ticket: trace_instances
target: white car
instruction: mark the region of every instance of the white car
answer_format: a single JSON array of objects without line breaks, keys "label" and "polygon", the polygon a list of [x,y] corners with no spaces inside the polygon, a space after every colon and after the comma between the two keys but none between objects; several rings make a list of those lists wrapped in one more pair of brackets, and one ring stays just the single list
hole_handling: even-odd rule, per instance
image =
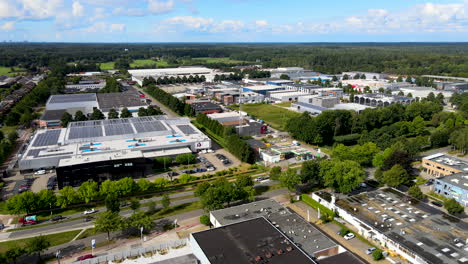
[{"label": "white car", "polygon": [[41,175],[46,174],[46,171],[44,170],[39,170],[35,172],[34,171],[34,175]]},{"label": "white car", "polygon": [[92,209],[86,210],[82,213],[85,215],[92,214],[97,212],[93,207]]},{"label": "white car", "polygon": [[354,238],[356,236],[352,233],[349,233],[345,235],[344,238],[345,240],[349,240]]},{"label": "white car", "polygon": [[262,177],[258,177],[256,178],[255,179],[256,182],[259,182],[265,179]]}]

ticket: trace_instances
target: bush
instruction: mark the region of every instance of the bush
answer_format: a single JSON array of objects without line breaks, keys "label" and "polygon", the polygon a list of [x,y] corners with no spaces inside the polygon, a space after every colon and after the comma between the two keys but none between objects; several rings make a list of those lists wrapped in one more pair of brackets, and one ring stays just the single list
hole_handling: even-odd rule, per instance
[{"label": "bush", "polygon": [[348,230],[350,229],[345,228],[341,228],[339,232],[340,236],[344,236],[351,231]]},{"label": "bush", "polygon": [[192,164],[196,163],[196,157],[195,155],[190,153],[185,153],[187,154],[181,154],[176,156],[176,162],[180,164]]},{"label": "bush", "polygon": [[200,223],[207,226],[211,226],[211,224],[210,219],[208,215],[204,215],[200,216]]},{"label": "bush", "polygon": [[453,198],[444,203],[444,204],[445,209],[447,209],[448,213],[453,215],[462,214],[460,213],[464,212],[464,207],[459,204],[459,203]]},{"label": "bush", "polygon": [[382,250],[378,249],[377,249],[373,251],[372,254],[373,259],[377,261],[382,259],[384,258],[382,252]]}]

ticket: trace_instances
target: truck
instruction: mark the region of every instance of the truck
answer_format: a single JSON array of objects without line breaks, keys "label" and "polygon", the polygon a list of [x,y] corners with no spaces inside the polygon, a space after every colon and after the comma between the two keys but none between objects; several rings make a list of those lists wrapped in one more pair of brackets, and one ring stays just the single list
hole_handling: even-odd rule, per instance
[{"label": "truck", "polygon": [[31,215],[33,216],[26,216],[22,217],[19,219],[19,223],[23,226],[30,225],[34,225],[38,223],[37,220],[37,219],[36,215]]}]

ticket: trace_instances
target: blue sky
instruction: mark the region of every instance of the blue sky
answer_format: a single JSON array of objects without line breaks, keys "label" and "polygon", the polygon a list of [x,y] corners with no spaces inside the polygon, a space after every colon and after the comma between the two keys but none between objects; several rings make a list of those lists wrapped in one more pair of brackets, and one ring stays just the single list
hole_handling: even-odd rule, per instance
[{"label": "blue sky", "polygon": [[327,1],[307,0],[120,0],[0,0],[0,40],[62,42],[363,42],[468,41],[468,0],[442,0],[429,2],[422,0],[352,0],[331,0]]}]

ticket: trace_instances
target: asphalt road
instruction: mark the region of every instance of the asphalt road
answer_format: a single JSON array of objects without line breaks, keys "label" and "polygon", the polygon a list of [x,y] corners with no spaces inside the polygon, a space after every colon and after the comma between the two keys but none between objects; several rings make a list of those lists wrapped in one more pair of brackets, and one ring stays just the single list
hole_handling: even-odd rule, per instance
[{"label": "asphalt road", "polygon": [[160,108],[162,112],[163,112],[170,118],[180,117],[178,115],[167,107],[158,101],[150,95],[145,92],[142,88],[138,88],[136,85],[132,87],[136,88],[135,89],[145,94],[146,98],[146,99],[150,99],[153,102],[150,104],[156,105]]}]

